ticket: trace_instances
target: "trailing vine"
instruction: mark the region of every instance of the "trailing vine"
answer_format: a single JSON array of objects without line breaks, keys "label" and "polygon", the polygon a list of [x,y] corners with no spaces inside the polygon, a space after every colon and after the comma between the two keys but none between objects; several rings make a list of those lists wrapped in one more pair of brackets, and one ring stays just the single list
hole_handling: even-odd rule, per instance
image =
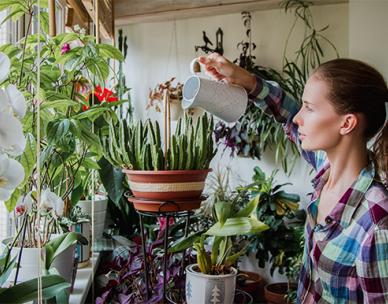
[{"label": "trailing vine", "polygon": [[[299,0],[283,0],[280,5],[287,12],[293,10],[295,19],[286,40],[283,56],[283,67],[281,72],[256,64],[256,58],[252,53],[256,48],[256,44],[252,42],[251,17],[250,12],[242,12],[242,17],[245,30],[245,39],[237,44],[237,48],[241,50],[239,57],[234,62],[252,73],[256,74],[267,80],[275,81],[291,96],[300,101],[310,71],[319,66],[324,55],[321,42],[325,43],[340,57],[333,43],[328,40],[324,35],[328,25],[318,30],[315,27],[310,7],[312,3],[307,1]],[[247,108],[246,113],[231,127],[220,121],[216,126],[215,132],[217,142],[230,149],[232,155],[261,159],[262,153],[269,148],[275,152],[275,161],[281,164],[284,172],[290,174],[300,154],[295,144],[287,139],[281,124],[275,122],[273,118],[267,115],[252,103]],[[287,46],[295,27],[298,22],[303,22],[305,30],[303,39],[297,51],[294,59],[290,60],[286,55]]]}]

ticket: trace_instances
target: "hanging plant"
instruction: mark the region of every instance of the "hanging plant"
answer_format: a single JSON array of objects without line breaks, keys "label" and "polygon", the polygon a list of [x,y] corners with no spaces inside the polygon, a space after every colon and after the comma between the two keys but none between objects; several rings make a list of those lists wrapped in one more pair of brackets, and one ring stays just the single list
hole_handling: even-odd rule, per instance
[{"label": "hanging plant", "polygon": [[[310,71],[319,66],[324,55],[321,42],[328,44],[335,52],[337,57],[340,57],[335,47],[322,33],[329,27],[327,26],[319,30],[315,28],[310,8],[311,2],[299,0],[284,0],[280,5],[287,12],[294,8],[295,19],[287,38],[283,56],[283,67],[280,73],[273,69],[256,64],[256,58],[252,53],[256,48],[256,44],[252,42],[251,29],[251,13],[242,11],[242,17],[245,29],[245,39],[237,44],[237,48],[241,50],[239,57],[233,62],[253,73],[265,79],[277,82],[289,95],[300,101]],[[285,173],[291,174],[294,165],[300,154],[295,144],[288,140],[283,130],[283,126],[267,115],[252,103],[247,108],[246,113],[233,126],[229,126],[222,122],[218,123],[215,128],[216,140],[218,144],[222,144],[231,150],[232,155],[261,159],[262,153],[269,148],[275,152],[275,161],[281,164]],[[287,59],[286,54],[288,42],[298,21],[303,22],[305,27],[304,38],[297,51],[294,60]]]}]

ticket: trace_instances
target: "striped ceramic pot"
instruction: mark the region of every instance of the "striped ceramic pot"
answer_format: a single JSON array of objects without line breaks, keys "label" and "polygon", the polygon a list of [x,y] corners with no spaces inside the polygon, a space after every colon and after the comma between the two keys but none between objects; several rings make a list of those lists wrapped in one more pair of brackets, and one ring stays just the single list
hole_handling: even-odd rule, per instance
[{"label": "striped ceramic pot", "polygon": [[130,170],[124,169],[123,172],[126,173],[131,191],[136,198],[161,201],[172,200],[191,200],[200,198],[204,188],[206,178],[211,169],[201,170],[170,170],[150,171]]}]

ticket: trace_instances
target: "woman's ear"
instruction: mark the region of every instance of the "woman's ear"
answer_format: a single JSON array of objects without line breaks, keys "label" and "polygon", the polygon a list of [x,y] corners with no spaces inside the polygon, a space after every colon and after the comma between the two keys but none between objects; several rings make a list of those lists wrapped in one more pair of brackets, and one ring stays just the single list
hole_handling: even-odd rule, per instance
[{"label": "woman's ear", "polygon": [[360,118],[358,115],[354,114],[345,114],[344,116],[343,114],[342,123],[340,129],[340,133],[341,135],[345,135],[350,133],[354,131],[356,127],[358,127],[360,124]]}]

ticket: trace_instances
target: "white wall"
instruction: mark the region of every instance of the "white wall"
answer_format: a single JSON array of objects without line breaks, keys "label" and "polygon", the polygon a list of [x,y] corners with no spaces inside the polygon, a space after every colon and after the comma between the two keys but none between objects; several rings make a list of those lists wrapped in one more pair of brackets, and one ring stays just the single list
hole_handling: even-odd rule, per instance
[{"label": "white wall", "polygon": [[[124,68],[126,74],[127,86],[132,87],[131,96],[134,104],[136,115],[143,118],[151,116],[161,118],[153,112],[145,112],[144,107],[147,101],[148,89],[173,76],[177,76],[180,81],[184,81],[189,75],[189,64],[193,58],[199,55],[194,52],[194,45],[202,45],[202,30],[206,31],[211,40],[215,42],[215,33],[219,26],[224,32],[224,42],[225,56],[232,60],[238,57],[239,52],[236,48],[237,43],[244,38],[245,34],[240,12],[228,15],[163,22],[130,25],[123,28],[123,34],[128,36],[128,53]],[[285,14],[282,9],[252,12],[252,23],[253,41],[258,45],[254,53],[257,57],[257,63],[279,69],[282,65],[283,50],[287,36],[294,19],[291,13]],[[329,24],[326,35],[336,46],[341,56],[348,56],[348,4],[343,4],[335,5],[319,6],[312,8],[316,27],[319,29]],[[227,150],[223,155],[220,151],[211,164],[213,168],[230,166],[233,173],[232,186],[250,181],[254,166],[259,165],[268,175],[273,169],[281,167],[274,163],[274,159],[270,152],[265,155],[262,161],[238,158],[231,159]],[[304,162],[299,161],[292,175],[289,179],[280,171],[277,178],[278,182],[292,182],[294,186],[289,186],[284,189],[301,195],[303,205],[307,202],[306,194],[311,191],[309,169]],[[298,24],[288,46],[288,56],[292,56],[303,35],[303,28]],[[246,260],[243,268],[255,268],[256,263],[251,260]],[[335,54],[330,51],[327,55],[327,59],[333,58]],[[270,280],[268,272],[266,277]]]},{"label": "white wall", "polygon": [[[239,52],[236,47],[237,43],[244,38],[245,32],[240,13],[235,14],[164,22],[129,25],[123,28],[123,34],[128,36],[128,53],[124,68],[126,75],[127,85],[132,88],[131,95],[137,115],[144,118],[149,116],[161,118],[152,111],[146,112],[144,107],[147,101],[148,89],[173,76],[177,76],[180,81],[184,81],[189,75],[189,64],[192,59],[200,54],[195,54],[194,45],[202,45],[202,30],[206,31],[211,40],[215,41],[215,33],[219,26],[224,32],[224,55],[230,59],[234,59],[238,57]],[[287,36],[294,19],[291,13],[286,14],[282,9],[252,12],[252,40],[258,45],[254,53],[257,57],[257,63],[279,69],[282,64],[282,56]],[[344,4],[313,7],[313,14],[317,29],[330,25],[326,35],[336,46],[341,56],[348,56],[348,5]],[[250,181],[253,167],[258,164],[269,174],[276,166],[270,154],[261,161],[247,159],[230,159],[227,152],[222,156],[220,152],[212,163],[213,168],[217,167],[222,157],[222,167],[228,164],[235,169],[234,183],[236,184],[240,181]],[[306,201],[305,194],[311,190],[309,173],[303,163],[299,163],[290,180],[295,186],[287,188],[302,195],[304,201]],[[288,48],[290,58],[301,40],[304,31],[302,25],[298,23],[296,29],[291,37]],[[283,174],[279,174],[279,182],[289,181]],[[334,54],[330,49],[326,59],[333,58]]]},{"label": "white wall", "polygon": [[372,65],[384,74],[386,81],[388,78],[388,59],[387,55],[388,45],[388,21],[387,17],[388,13],[388,0],[350,0],[349,7],[349,57],[365,61]]}]

